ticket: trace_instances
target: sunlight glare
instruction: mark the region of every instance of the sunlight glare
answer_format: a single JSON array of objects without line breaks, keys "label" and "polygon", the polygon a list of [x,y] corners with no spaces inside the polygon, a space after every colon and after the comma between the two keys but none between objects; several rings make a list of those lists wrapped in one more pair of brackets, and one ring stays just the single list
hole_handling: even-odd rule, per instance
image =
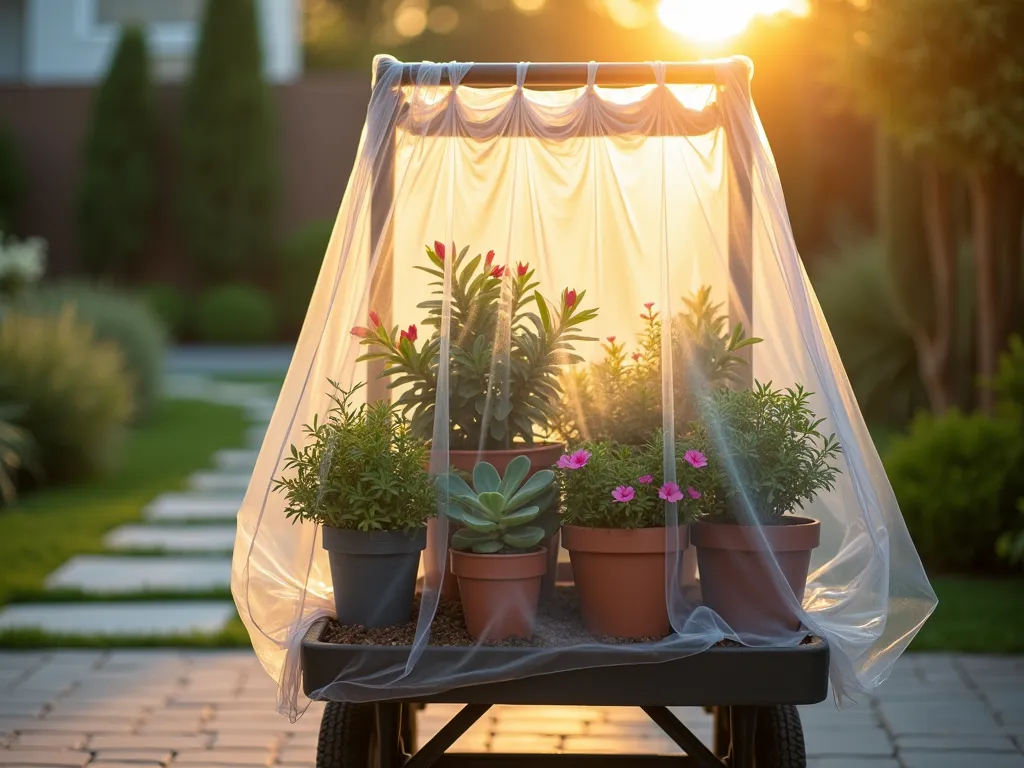
[{"label": "sunlight glare", "polygon": [[709,43],[729,40],[743,33],[756,16],[768,17],[782,12],[804,17],[809,11],[809,3],[805,0],[659,0],[658,15],[663,25],[672,31],[692,40]]}]

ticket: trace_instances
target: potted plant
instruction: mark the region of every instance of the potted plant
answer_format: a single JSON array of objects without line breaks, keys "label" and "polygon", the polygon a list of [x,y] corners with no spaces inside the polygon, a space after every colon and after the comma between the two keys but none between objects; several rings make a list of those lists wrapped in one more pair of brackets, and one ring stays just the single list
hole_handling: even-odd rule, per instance
[{"label": "potted plant", "polygon": [[[664,637],[671,630],[666,598],[666,554],[670,546],[682,553],[688,545],[687,521],[692,518],[702,497],[703,470],[707,463],[703,453],[681,443],[676,447],[677,465],[673,481],[661,480],[663,468],[663,445],[661,433],[657,433],[648,446],[623,446],[605,442],[588,443],[558,460],[563,499],[562,542],[570,555],[583,621],[589,632],[603,636],[630,638]],[[667,528],[667,505],[676,505],[676,529]]]},{"label": "potted plant", "polygon": [[[537,435],[552,432],[552,416],[561,397],[560,366],[582,361],[574,351],[574,343],[590,340],[579,333],[581,325],[597,316],[596,309],[583,309],[584,291],[564,290],[557,305],[539,294],[533,268],[520,262],[514,270],[494,264],[494,251],[470,257],[468,247],[449,253],[441,242],[425,248],[429,265],[417,267],[431,276],[434,298],[418,305],[428,312],[421,325],[433,328],[432,334],[420,343],[418,326],[385,328],[376,312],[370,312],[370,324],[352,331],[369,350],[358,360],[383,360],[382,376],[391,378],[389,388],[404,388],[396,402],[410,421],[413,433],[427,441],[433,437],[440,357],[445,258],[452,258],[448,374],[449,463],[452,470],[470,473],[479,460],[489,462],[501,473],[516,456],[529,456],[533,471],[552,466],[565,449],[564,443],[538,442]],[[441,565],[432,562],[432,554],[443,548],[430,546],[427,551],[427,570],[435,574]],[[508,323],[509,333],[505,349],[499,335],[499,323]],[[445,597],[455,598],[454,579],[445,579]],[[557,558],[557,541],[548,548],[553,561]]]},{"label": "potted plant", "polygon": [[[575,369],[564,373],[562,390],[570,395],[562,398],[554,414],[555,432],[566,440],[605,440],[628,445],[643,445],[662,424],[662,318],[652,302],[644,305],[643,327],[637,338],[637,349],[630,353],[626,344],[613,335],[603,342],[604,358],[582,369]],[[747,362],[740,353],[742,349],[760,342],[759,338],[747,337],[741,324],[729,326],[721,304],[711,301],[711,286],[702,286],[698,291],[682,299],[686,309],[672,317],[671,324],[675,420],[682,430],[693,419],[695,395],[704,390],[737,385]]]},{"label": "potted plant", "polygon": [[535,523],[542,511],[538,502],[553,489],[554,473],[546,469],[531,473],[530,459],[524,455],[510,460],[503,478],[491,463],[481,462],[474,467],[471,487],[457,474],[451,473],[439,479],[446,516],[463,526],[451,537],[451,570],[458,580],[467,630],[474,637],[486,642],[498,642],[512,637],[529,638],[533,635],[542,579],[548,568],[547,551],[542,545],[548,533]]},{"label": "potted plant", "polygon": [[428,445],[412,433],[411,426],[396,406],[385,402],[355,405],[353,397],[362,384],[346,390],[331,380],[333,405],[321,422],[315,415],[312,424],[302,428],[309,439],[301,449],[292,444],[281,478],[275,480],[274,490],[286,494],[286,515],[294,521],[319,523],[322,531],[322,546],[328,551],[338,622],[377,628],[396,625],[410,620],[421,551],[426,545],[426,523],[433,514],[436,502],[435,490],[424,465]]},{"label": "potted plant", "polygon": [[791,607],[791,598],[778,582],[780,572],[797,603],[802,602],[812,551],[820,544],[820,521],[789,514],[811,501],[821,492],[833,490],[838,469],[833,463],[842,451],[834,434],[824,435],[819,429],[822,423],[808,407],[810,394],[801,387],[778,389],[757,382],[752,390],[712,392],[701,408],[701,431],[710,446],[712,513],[692,526],[691,537],[696,549],[704,604],[714,610],[735,631],[767,636],[798,629],[800,622]]}]

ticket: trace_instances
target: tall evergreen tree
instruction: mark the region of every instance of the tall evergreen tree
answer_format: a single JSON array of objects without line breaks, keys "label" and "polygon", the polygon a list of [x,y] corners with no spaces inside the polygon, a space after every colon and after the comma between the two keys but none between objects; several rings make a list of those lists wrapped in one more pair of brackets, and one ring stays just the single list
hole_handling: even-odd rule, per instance
[{"label": "tall evergreen tree", "polygon": [[265,263],[272,251],[276,225],[278,171],[270,94],[263,80],[262,59],[256,11],[253,0],[219,0],[207,3],[202,31],[184,101],[182,147],[181,215],[183,240],[187,255],[198,275],[214,279],[236,278]]},{"label": "tall evergreen tree", "polygon": [[96,92],[84,152],[84,165],[77,198],[77,244],[86,270],[94,276],[123,277],[140,261],[151,228],[155,195],[155,127],[153,94],[147,45],[143,31],[131,26],[124,31],[105,79]]}]

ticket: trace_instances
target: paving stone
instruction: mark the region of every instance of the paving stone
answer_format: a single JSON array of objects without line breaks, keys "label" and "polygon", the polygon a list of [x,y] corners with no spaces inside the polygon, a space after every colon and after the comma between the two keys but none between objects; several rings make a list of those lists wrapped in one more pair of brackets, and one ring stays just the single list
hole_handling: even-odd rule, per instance
[{"label": "paving stone", "polygon": [[137,761],[123,762],[104,759],[98,761],[94,760],[88,764],[88,768],[162,768],[167,764],[162,762],[148,761]]},{"label": "paving stone", "polygon": [[893,756],[894,748],[887,734],[881,728],[848,728],[844,729],[834,728],[805,729],[804,735],[807,754],[812,757],[827,756]]},{"label": "paving stone", "polygon": [[588,731],[588,722],[581,720],[566,719],[560,720],[507,719],[501,718],[495,727],[495,732],[502,735],[509,734],[514,734],[518,735],[529,734],[541,736],[585,735]]},{"label": "paving stone", "polygon": [[240,493],[244,493],[248,487],[251,473],[226,472],[222,471],[212,471],[210,472],[199,472],[190,476],[188,480],[188,487],[197,492],[216,494],[232,494],[236,496]]},{"label": "paving stone", "polygon": [[0,766],[47,766],[55,768],[82,768],[90,759],[90,753],[67,750],[24,750],[16,748],[6,750],[0,750]]},{"label": "paving stone", "polygon": [[558,736],[522,733],[509,733],[504,732],[493,735],[490,744],[490,751],[498,753],[553,753],[561,747],[562,737]]},{"label": "paving stone", "polygon": [[1017,748],[1009,736],[976,736],[968,735],[952,736],[941,734],[932,734],[925,736],[896,736],[896,745],[898,750],[920,751],[925,750],[944,752],[950,751],[995,752],[1017,752]]},{"label": "paving stone", "polygon": [[1024,768],[1024,754],[1006,754],[987,752],[958,752],[942,754],[931,751],[914,752],[910,751],[905,751],[899,756],[904,768],[964,768],[971,765],[987,768]]},{"label": "paving stone", "polygon": [[199,750],[207,748],[212,740],[212,736],[207,734],[197,735],[165,735],[161,734],[141,735],[107,735],[93,736],[88,745],[91,750],[101,752],[107,750],[113,751],[166,750],[172,751],[187,750]]},{"label": "paving stone", "polygon": [[928,734],[935,733],[985,735],[1000,735],[1004,730],[980,702],[964,701],[943,701],[939,702],[881,702],[879,708],[894,735]]},{"label": "paving stone", "polygon": [[188,493],[167,493],[157,498],[144,509],[142,517],[149,522],[224,521],[234,520],[242,501],[242,495],[238,494],[231,496]]},{"label": "paving stone", "polygon": [[192,552],[230,552],[234,545],[236,530],[235,526],[207,525],[187,527],[180,526],[136,525],[123,525],[106,535],[103,546],[112,550],[158,550],[183,553]]},{"label": "paving stone", "polygon": [[99,555],[78,555],[68,561],[46,579],[46,586],[51,589],[65,588],[80,589],[89,593],[133,593],[154,590],[176,591],[205,590],[230,587],[231,558],[195,557],[130,557]]},{"label": "paving stone", "polygon": [[586,736],[569,736],[564,739],[563,751],[568,753],[595,754],[669,754],[678,753],[682,751],[676,744],[666,737],[614,737],[606,738]]},{"label": "paving stone", "polygon": [[121,768],[126,768],[125,763],[153,765],[164,765],[171,761],[172,754],[170,750],[120,750],[109,751],[105,750],[95,753],[94,762],[89,764],[90,768],[97,762],[117,763]]},{"label": "paving stone", "polygon": [[40,748],[76,750],[82,749],[88,739],[88,734],[81,732],[60,732],[30,733],[26,732],[16,735],[11,741],[12,746],[19,748],[29,748],[36,749]]},{"label": "paving stone", "polygon": [[178,752],[174,760],[174,765],[229,766],[269,765],[272,761],[272,755],[269,750],[225,750],[186,751]]},{"label": "paving stone", "polygon": [[[216,748],[247,749],[263,748],[276,751],[288,738],[282,734],[263,731],[231,731],[229,732],[216,732],[212,746]],[[293,740],[287,740],[288,747],[294,746]],[[310,741],[315,748],[316,742],[315,737]]]},{"label": "paving stone", "polygon": [[[10,716],[35,717],[40,715],[46,707],[45,701],[9,701],[0,701],[0,716]],[[0,696],[5,695],[0,692]]]},{"label": "paving stone", "polygon": [[15,722],[10,730],[14,730],[21,734],[30,733],[39,734],[57,732],[62,732],[76,734],[120,734],[130,732],[139,718],[123,718],[87,716],[71,716],[36,718],[28,718]]},{"label": "paving stone", "polygon": [[218,469],[226,471],[238,471],[251,472],[254,468],[259,456],[259,451],[251,449],[225,449],[217,452],[214,456],[214,464]]},{"label": "paving stone", "polygon": [[235,614],[234,604],[228,601],[175,601],[171,602],[114,602],[23,604],[10,605],[0,610],[0,629],[15,628],[37,628],[56,634],[70,634],[116,636],[168,635],[219,632]]},{"label": "paving stone", "polygon": [[808,760],[808,768],[901,768],[900,762],[893,758],[882,758],[874,759],[868,758],[827,757]]},{"label": "paving stone", "polygon": [[246,441],[247,445],[253,448],[260,448],[265,440],[267,429],[266,425],[258,425],[249,428],[246,433]]}]

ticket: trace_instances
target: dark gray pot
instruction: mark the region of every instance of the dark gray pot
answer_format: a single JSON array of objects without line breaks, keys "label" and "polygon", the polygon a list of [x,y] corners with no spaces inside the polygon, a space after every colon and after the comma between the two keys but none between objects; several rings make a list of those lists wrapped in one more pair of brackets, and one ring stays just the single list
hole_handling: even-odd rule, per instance
[{"label": "dark gray pot", "polygon": [[345,530],[322,526],[323,548],[328,551],[338,623],[374,627],[385,627],[403,624],[410,619],[421,551],[426,547],[426,529],[422,528],[409,533],[381,531],[365,532]]}]

